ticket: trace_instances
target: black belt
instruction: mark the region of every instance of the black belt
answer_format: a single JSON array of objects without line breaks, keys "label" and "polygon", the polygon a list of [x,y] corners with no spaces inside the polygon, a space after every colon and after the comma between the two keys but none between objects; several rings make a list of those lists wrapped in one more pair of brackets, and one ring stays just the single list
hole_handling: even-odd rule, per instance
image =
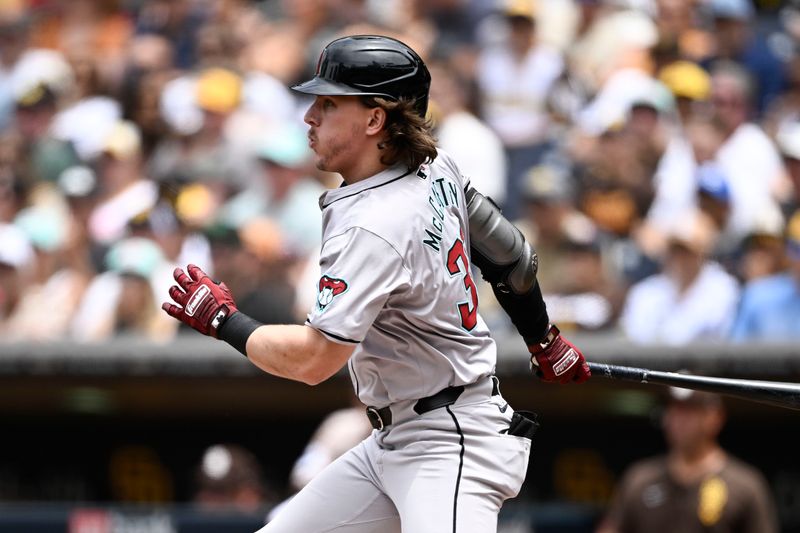
[{"label": "black belt", "polygon": [[[431,396],[418,400],[412,408],[418,415],[453,404],[465,390],[465,386],[452,386],[446,388]],[[373,428],[380,430],[387,426],[392,424],[392,415],[390,405],[379,409],[371,406],[366,408],[367,416]],[[499,395],[499,380],[494,376],[492,376],[492,396]]]}]

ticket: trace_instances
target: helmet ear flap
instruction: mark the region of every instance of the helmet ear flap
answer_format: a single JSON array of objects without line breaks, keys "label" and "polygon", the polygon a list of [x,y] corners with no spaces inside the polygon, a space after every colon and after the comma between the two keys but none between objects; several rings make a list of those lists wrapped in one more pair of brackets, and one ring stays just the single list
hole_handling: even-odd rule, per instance
[{"label": "helmet ear flap", "polygon": [[416,101],[415,109],[422,117],[426,114],[430,81],[430,75],[423,61],[415,51],[400,41],[388,37],[375,35],[355,35],[334,40],[323,49],[318,61],[315,76],[310,80],[292,87],[296,91],[308,94],[321,95],[348,95],[375,96],[395,100],[406,98]]}]

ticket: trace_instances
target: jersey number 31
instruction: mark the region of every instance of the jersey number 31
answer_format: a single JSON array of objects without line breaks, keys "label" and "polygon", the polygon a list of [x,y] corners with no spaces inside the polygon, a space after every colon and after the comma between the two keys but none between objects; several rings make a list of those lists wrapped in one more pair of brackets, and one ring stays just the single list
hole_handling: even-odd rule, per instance
[{"label": "jersey number 31", "polygon": [[461,317],[461,324],[467,331],[471,331],[477,324],[477,312],[478,300],[477,289],[470,272],[468,259],[465,253],[463,240],[457,238],[447,255],[447,267],[450,274],[455,275],[459,273],[463,273],[463,277],[465,290],[470,294],[471,303],[465,302],[457,304],[458,309]]}]

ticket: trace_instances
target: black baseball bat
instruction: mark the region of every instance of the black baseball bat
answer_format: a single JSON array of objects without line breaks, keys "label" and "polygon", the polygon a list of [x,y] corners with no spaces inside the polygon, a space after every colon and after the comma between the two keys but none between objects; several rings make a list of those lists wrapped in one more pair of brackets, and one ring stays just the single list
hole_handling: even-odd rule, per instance
[{"label": "black baseball bat", "polygon": [[642,368],[606,364],[593,362],[588,362],[589,366],[593,376],[602,376],[607,378],[640,383],[651,383],[715,393],[800,411],[800,384],[795,383],[726,378],[682,374],[673,372],[658,371]]}]

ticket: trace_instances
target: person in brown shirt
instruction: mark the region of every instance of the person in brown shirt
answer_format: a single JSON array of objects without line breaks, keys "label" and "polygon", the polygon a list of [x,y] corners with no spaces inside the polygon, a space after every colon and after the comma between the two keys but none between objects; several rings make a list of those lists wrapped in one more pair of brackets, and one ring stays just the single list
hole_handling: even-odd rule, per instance
[{"label": "person in brown shirt", "polygon": [[717,438],[725,422],[725,411],[721,399],[716,395],[683,389],[671,388],[662,423],[668,449],[666,455],[642,460],[629,467],[623,476],[609,510],[596,533],[777,533],[778,527],[773,499],[765,479],[755,468],[729,455],[719,444]]}]

